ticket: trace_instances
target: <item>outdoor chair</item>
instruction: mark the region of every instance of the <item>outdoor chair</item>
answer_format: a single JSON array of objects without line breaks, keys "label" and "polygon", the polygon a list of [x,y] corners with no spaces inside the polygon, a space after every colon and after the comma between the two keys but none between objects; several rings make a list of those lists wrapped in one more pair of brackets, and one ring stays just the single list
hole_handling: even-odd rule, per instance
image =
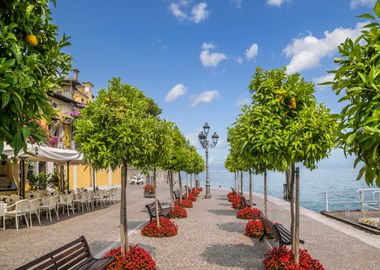
[{"label": "outdoor chair", "polygon": [[58,221],[59,219],[59,217],[57,209],[57,204],[59,200],[59,196],[52,196],[54,197],[50,197],[45,201],[45,205],[41,205],[39,208],[40,211],[46,211],[47,219],[49,218],[50,220],[50,222],[52,222],[51,211],[54,210],[56,214]]},{"label": "outdoor chair", "polygon": [[6,203],[0,203],[0,219],[2,222],[3,226],[3,230],[5,230],[5,213],[7,205]]},{"label": "outdoor chair", "polygon": [[20,196],[16,194],[11,194],[10,197],[12,203],[14,203],[18,201],[22,200],[24,199]]},{"label": "outdoor chair", "polygon": [[74,193],[73,195],[72,193],[65,196],[62,195],[59,202],[57,203],[58,211],[60,206],[61,207],[63,208],[63,215],[65,211],[65,207],[67,210],[67,215],[70,216],[70,210],[72,210],[73,215],[75,215],[74,210]]},{"label": "outdoor chair", "polygon": [[94,195],[94,200],[97,207],[98,203],[100,203],[100,206],[103,206],[103,199],[104,201],[103,195],[103,191],[101,190],[97,190]]},{"label": "outdoor chair", "polygon": [[27,212],[29,215],[30,225],[32,228],[32,214],[34,214],[36,215],[40,226],[41,226],[40,216],[40,212],[39,208],[41,201],[40,197],[35,199],[31,200],[28,203],[28,207]]},{"label": "outdoor chair", "polygon": [[111,194],[110,190],[106,190],[105,192],[104,190],[104,194],[103,197],[105,202],[105,206],[106,205],[108,201],[109,205],[111,205],[111,200],[112,192]]},{"label": "outdoor chair", "polygon": [[95,202],[94,196],[95,196],[93,191],[87,191],[87,203],[90,209],[91,208],[93,211],[94,207],[94,200]]},{"label": "outdoor chair", "polygon": [[73,202],[77,205],[80,205],[81,207],[82,212],[84,212],[85,206],[86,206],[88,212],[87,197],[87,192],[80,192],[82,193],[77,193],[76,196],[76,200],[75,198]]},{"label": "outdoor chair", "polygon": [[20,200],[18,201],[12,205],[8,206],[5,212],[5,215],[6,217],[15,218],[16,222],[16,228],[18,232],[19,226],[19,217],[24,217],[27,227],[29,227],[27,218],[26,213],[27,215],[27,210],[28,200]]}]

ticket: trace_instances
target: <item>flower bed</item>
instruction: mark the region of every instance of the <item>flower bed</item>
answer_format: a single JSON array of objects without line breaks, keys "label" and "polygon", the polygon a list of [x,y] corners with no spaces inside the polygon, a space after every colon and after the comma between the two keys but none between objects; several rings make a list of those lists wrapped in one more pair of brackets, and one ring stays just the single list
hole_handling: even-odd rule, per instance
[{"label": "flower bed", "polygon": [[201,187],[197,187],[196,189],[200,192],[202,192],[203,188]]},{"label": "flower bed", "polygon": [[150,184],[146,184],[145,186],[144,184],[144,188],[143,186],[145,192],[154,193],[155,191],[155,190],[154,186]]},{"label": "flower bed", "polygon": [[121,255],[121,249],[120,247],[112,249],[103,256],[108,257],[112,256],[116,258],[114,262],[108,266],[107,270],[119,270],[123,269],[134,270],[156,270],[156,263],[149,253],[145,250],[137,245],[135,246],[131,246],[125,257]]},{"label": "flower bed", "polygon": [[191,193],[189,194],[188,195],[187,200],[189,200],[193,201],[193,202],[197,200],[196,196],[192,193]]},{"label": "flower bed", "polygon": [[232,208],[237,209],[242,209],[241,200],[239,196],[235,198],[231,201],[232,203]]},{"label": "flower bed", "polygon": [[175,205],[178,206],[186,208],[192,208],[193,206],[193,204],[191,200],[182,200],[181,203],[178,199],[176,202],[175,200]]},{"label": "flower bed", "polygon": [[[247,225],[246,223],[245,233],[248,237],[259,238],[263,235],[264,231],[264,225],[261,219],[256,219],[254,220],[248,221]],[[275,267],[274,269],[276,269]]]},{"label": "flower bed", "polygon": [[177,235],[178,230],[178,226],[168,219],[163,217],[160,217],[160,225],[158,228],[156,219],[154,219],[149,223],[144,226],[141,230],[142,235],[150,237],[168,237]]},{"label": "flower bed", "polygon": [[230,192],[227,197],[228,197],[228,201],[233,202],[231,201],[238,199],[236,198],[240,198],[240,196],[238,194]]},{"label": "flower bed", "polygon": [[201,193],[196,189],[193,189],[191,193],[192,194],[195,196],[197,196]]},{"label": "flower bed", "polygon": [[178,206],[174,206],[174,207],[169,214],[169,218],[185,218],[187,217],[187,213],[185,208]]},{"label": "flower bed", "polygon": [[237,218],[244,219],[259,219],[259,215],[261,212],[262,211],[256,208],[245,207],[237,212]]},{"label": "flower bed", "polygon": [[281,270],[289,269],[300,270],[324,270],[323,265],[317,260],[311,257],[307,250],[300,249],[300,264],[296,264],[294,261],[294,257],[290,249],[285,246],[281,247],[275,247],[265,255],[266,257],[263,262],[265,269],[274,270],[272,269]]}]

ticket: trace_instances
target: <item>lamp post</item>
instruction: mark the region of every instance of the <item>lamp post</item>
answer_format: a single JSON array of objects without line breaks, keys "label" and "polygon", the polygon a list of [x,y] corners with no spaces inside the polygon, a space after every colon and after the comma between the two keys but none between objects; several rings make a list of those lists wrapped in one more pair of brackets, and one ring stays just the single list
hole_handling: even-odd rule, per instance
[{"label": "lamp post", "polygon": [[214,148],[216,145],[218,141],[219,137],[214,131],[214,133],[211,138],[212,138],[212,142],[210,145],[208,140],[207,137],[209,133],[210,127],[206,122],[203,127],[203,129],[198,136],[200,142],[202,146],[205,150],[206,158],[206,190],[205,199],[211,199],[210,186],[209,176],[208,169],[208,149],[210,148]]}]

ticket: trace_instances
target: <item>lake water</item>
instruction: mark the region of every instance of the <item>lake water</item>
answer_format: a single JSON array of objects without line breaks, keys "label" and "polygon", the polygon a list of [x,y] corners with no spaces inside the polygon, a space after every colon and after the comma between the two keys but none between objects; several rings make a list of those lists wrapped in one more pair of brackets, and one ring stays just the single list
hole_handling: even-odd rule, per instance
[{"label": "lake water", "polygon": [[[345,203],[333,204],[330,205],[330,210],[358,209],[360,204],[349,202],[358,201],[356,190],[362,188],[368,188],[364,180],[356,181],[357,173],[356,169],[341,168],[333,169],[328,169],[318,169],[311,171],[305,169],[301,169],[300,174],[300,204],[304,207],[319,212],[325,209],[325,202],[323,192],[332,192],[330,199],[331,202],[340,202],[345,201]],[[285,175],[280,173],[268,172],[268,194],[274,197],[283,198],[283,185],[285,182]],[[212,189],[220,186],[223,188],[228,188],[233,187],[234,179],[234,175],[222,170],[216,171],[210,170],[210,181]],[[254,192],[263,193],[263,175],[254,175],[253,180]],[[244,174],[244,191],[249,192],[249,179],[248,174]],[[199,179],[205,179],[204,173]]]}]

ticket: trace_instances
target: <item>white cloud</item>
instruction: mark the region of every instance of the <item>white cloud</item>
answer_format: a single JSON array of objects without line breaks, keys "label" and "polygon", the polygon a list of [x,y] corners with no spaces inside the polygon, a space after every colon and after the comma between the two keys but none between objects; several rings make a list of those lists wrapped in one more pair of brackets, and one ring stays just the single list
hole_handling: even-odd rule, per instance
[{"label": "white cloud", "polygon": [[258,52],[258,45],[255,43],[253,43],[246,51],[246,59],[249,60],[247,61],[252,60],[257,56]]},{"label": "white cloud", "polygon": [[207,18],[209,13],[207,10],[207,3],[202,2],[196,5],[192,8],[192,19],[195,23],[199,23],[206,19]]},{"label": "white cloud", "polygon": [[165,98],[166,101],[169,102],[173,101],[179,97],[185,95],[186,91],[187,91],[186,87],[182,84],[177,84],[169,91]]},{"label": "white cloud", "polygon": [[284,0],[267,0],[267,4],[271,6],[281,7],[281,5],[286,1]]},{"label": "white cloud", "polygon": [[169,7],[170,11],[174,17],[181,21],[188,21],[193,22],[198,24],[199,23],[203,21],[208,17],[209,13],[207,9],[207,3],[203,2],[202,2],[192,5],[189,3],[193,1],[183,0],[176,0],[170,4]]},{"label": "white cloud", "polygon": [[232,0],[230,1],[233,6],[239,9],[240,7],[241,9],[242,4],[242,0]]},{"label": "white cloud", "polygon": [[200,103],[209,103],[216,99],[219,95],[219,92],[216,90],[208,90],[210,91],[205,91],[200,94],[191,96],[191,101],[192,99],[191,107],[193,107],[199,104]]},{"label": "white cloud", "polygon": [[241,107],[245,105],[247,105],[251,103],[251,99],[249,98],[239,98],[236,102],[236,106],[240,108]]},{"label": "white cloud", "polygon": [[348,28],[337,28],[330,32],[325,30],[324,37],[319,39],[311,34],[303,38],[295,38],[283,51],[287,57],[292,57],[287,67],[287,72],[292,73],[314,68],[319,66],[321,59],[327,56],[332,56],[337,50],[337,46],[343,42],[346,38],[350,38],[354,39],[359,36],[363,23],[358,23],[354,29]]},{"label": "white cloud", "polygon": [[350,8],[353,9],[355,9],[361,6],[367,7],[371,7],[375,5],[376,1],[377,0],[351,0],[350,4]]},{"label": "white cloud", "polygon": [[233,61],[234,59],[240,66],[242,64],[244,60],[243,59],[242,57],[233,57]]},{"label": "white cloud", "polygon": [[222,61],[227,59],[227,56],[223,53],[210,52],[211,49],[214,49],[214,45],[211,43],[203,43],[202,46],[202,50],[200,54],[200,60],[203,66],[208,67],[215,67]]},{"label": "white cloud", "polygon": [[324,75],[320,77],[314,78],[313,81],[316,87],[316,88],[321,90],[326,88],[329,86],[323,85],[317,85],[321,83],[333,81],[335,76],[335,75],[330,73],[325,75]]}]

